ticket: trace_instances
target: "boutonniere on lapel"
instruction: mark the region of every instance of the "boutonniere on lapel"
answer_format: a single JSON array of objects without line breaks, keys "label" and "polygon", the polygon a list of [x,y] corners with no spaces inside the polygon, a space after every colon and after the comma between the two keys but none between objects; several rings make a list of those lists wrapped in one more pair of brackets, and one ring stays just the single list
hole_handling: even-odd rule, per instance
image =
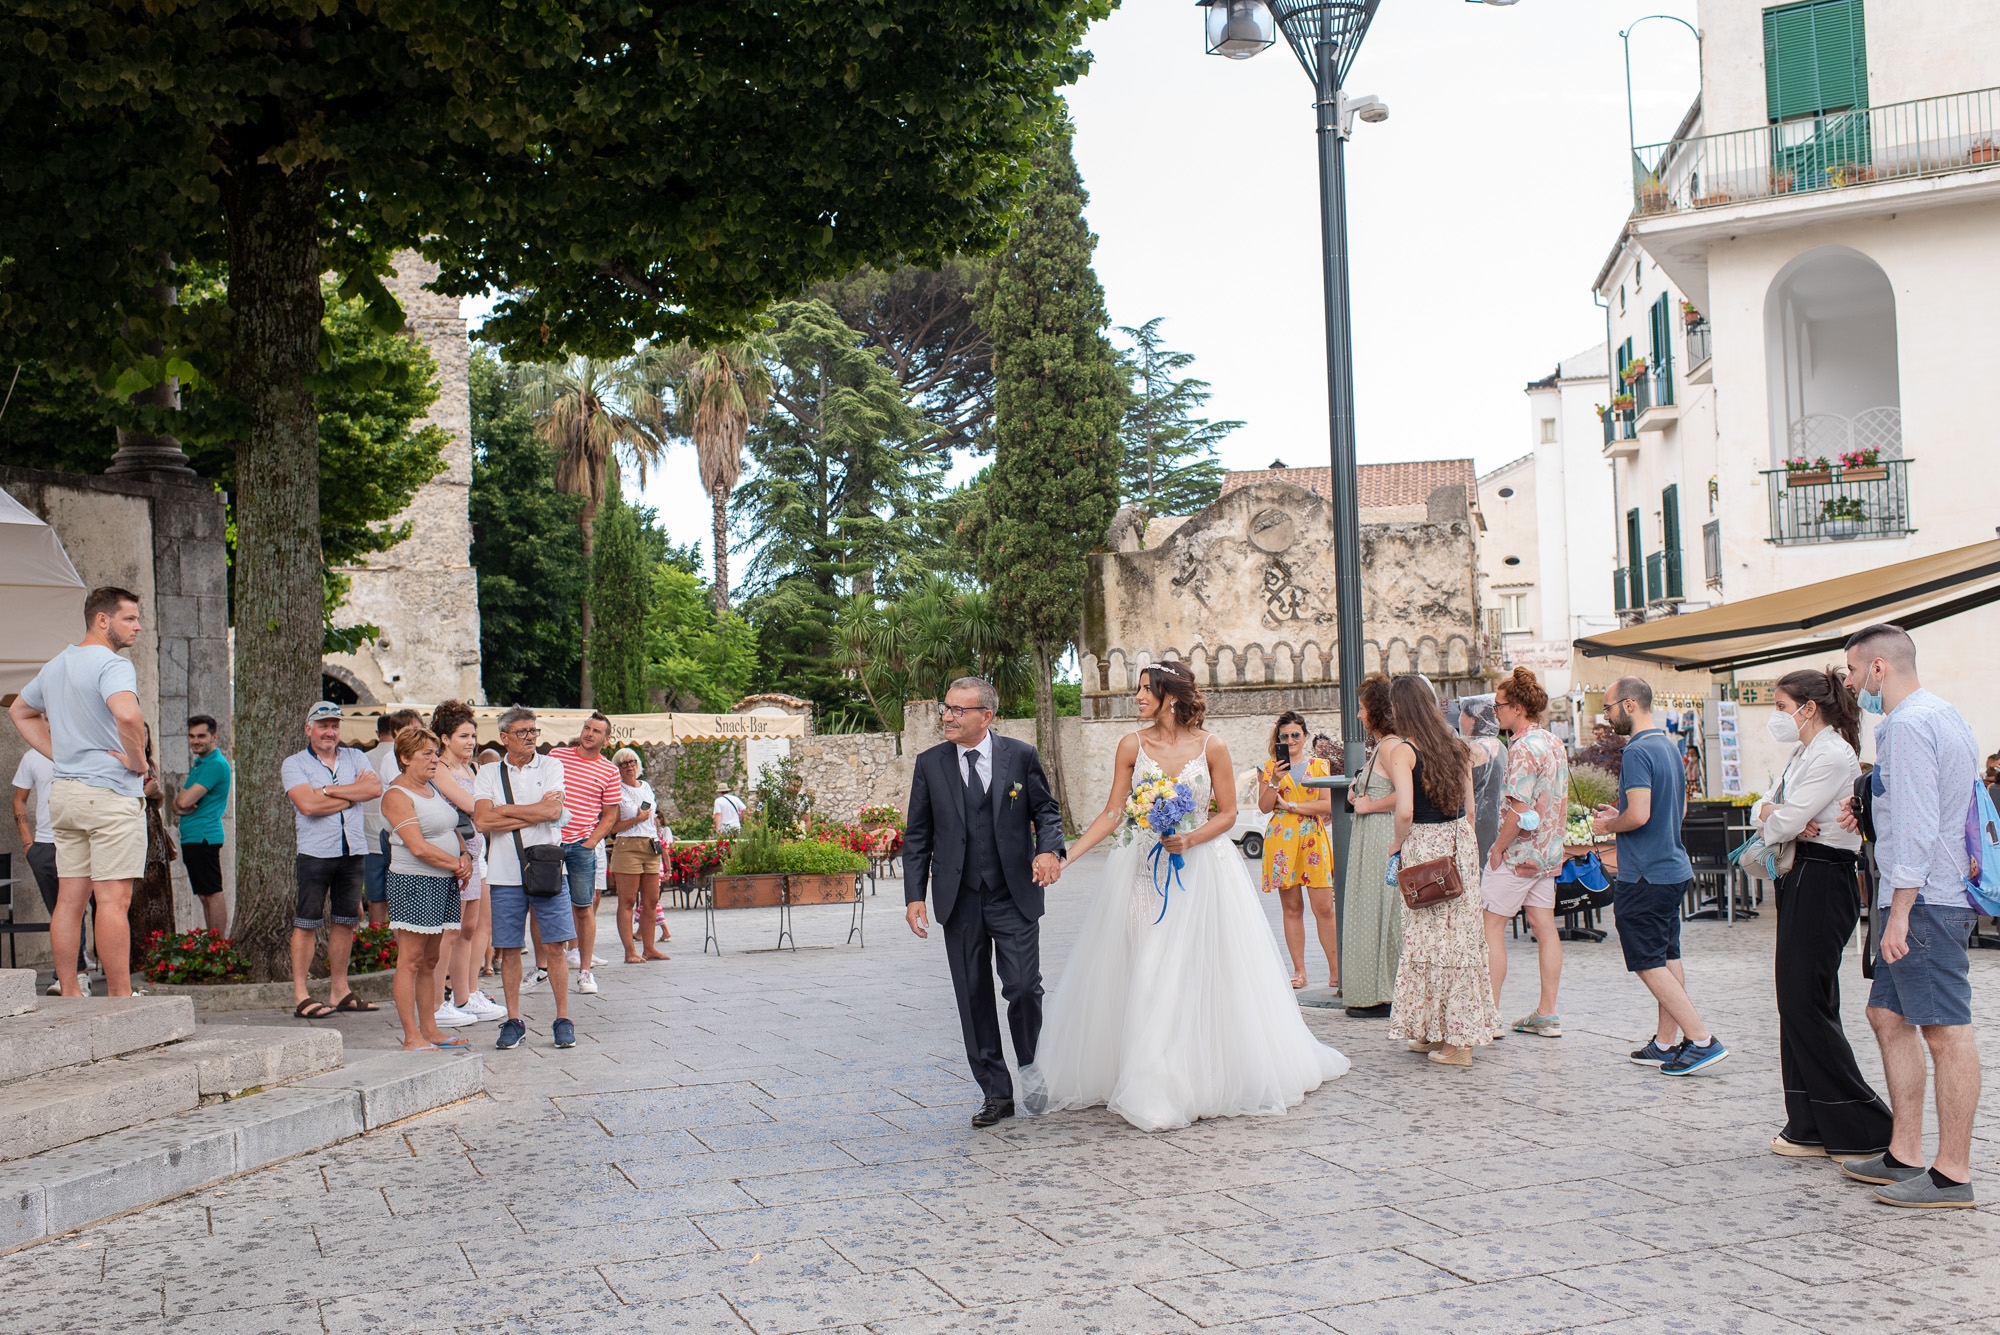
[{"label": "boutonniere on lapel", "polygon": [[1011,785],[1007,793],[1008,804],[1011,807],[1021,794],[1022,790],[1022,784],[1017,781]]}]

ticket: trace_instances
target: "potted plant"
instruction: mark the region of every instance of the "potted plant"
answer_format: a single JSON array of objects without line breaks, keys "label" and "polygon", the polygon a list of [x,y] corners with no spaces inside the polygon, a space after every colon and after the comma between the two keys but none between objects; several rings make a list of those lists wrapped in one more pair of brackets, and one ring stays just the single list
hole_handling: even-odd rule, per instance
[{"label": "potted plant", "polygon": [[783,902],[785,879],[782,857],[783,836],[759,819],[744,824],[725,861],[713,878],[713,900],[716,908],[776,907]]},{"label": "potted plant", "polygon": [[1784,463],[1788,486],[1803,486],[1824,484],[1832,480],[1832,464],[1824,455],[1811,459],[1802,456],[1786,459]]},{"label": "potted plant", "polygon": [[1664,188],[1655,184],[1641,187],[1637,195],[1637,211],[1643,215],[1654,215],[1672,210],[1671,198]]},{"label": "potted plant", "polygon": [[1773,171],[1770,176],[1770,194],[1788,194],[1793,190],[1794,182],[1794,177],[1792,173],[1785,171]]},{"label": "potted plant", "polygon": [[858,874],[868,869],[867,856],[834,842],[818,840],[785,841],[779,851],[779,864],[785,874],[785,891],[788,902],[795,904],[852,903],[857,894]]},{"label": "potted plant", "polygon": [[1680,307],[1685,326],[1692,328],[1704,323],[1704,318],[1701,312],[1686,300],[1681,300]]},{"label": "potted plant", "polygon": [[1841,474],[1845,481],[1870,481],[1886,479],[1888,469],[1880,463],[1880,450],[1875,448],[1844,451],[1839,458]]},{"label": "potted plant", "polygon": [[1635,383],[1647,373],[1647,360],[1643,357],[1635,357],[1622,370],[1622,378],[1625,384],[1630,385]]},{"label": "potted plant", "polygon": [[1725,193],[1718,192],[1712,194],[1696,197],[1693,202],[1693,206],[1697,209],[1715,207],[1731,202],[1732,197]]},{"label": "potted plant", "polygon": [[1827,538],[1844,538],[1854,536],[1867,521],[1865,508],[1860,497],[1838,496],[1824,500],[1816,525]]},{"label": "potted plant", "polygon": [[1974,164],[2000,162],[2000,146],[1996,146],[1992,139],[1988,137],[1967,151],[1966,162]]},{"label": "potted plant", "polygon": [[1620,413],[1629,413],[1635,408],[1636,400],[1634,395],[1628,393],[1614,396],[1610,404],[1612,411]]}]

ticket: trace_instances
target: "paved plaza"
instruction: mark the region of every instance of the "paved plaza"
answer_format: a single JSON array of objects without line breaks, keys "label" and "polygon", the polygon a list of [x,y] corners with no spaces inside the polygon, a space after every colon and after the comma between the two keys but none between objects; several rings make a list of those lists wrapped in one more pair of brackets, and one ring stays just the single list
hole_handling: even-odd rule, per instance
[{"label": "paved plaza", "polygon": [[[1228,1120],[1150,1136],[1099,1110],[969,1129],[980,1095],[967,1079],[940,936],[919,942],[902,926],[900,886],[886,882],[870,905],[867,948],[840,947],[847,910],[799,912],[799,953],[764,953],[776,920],[752,911],[723,917],[726,956],[702,955],[700,916],[676,912],[671,964],[602,968],[603,993],[574,999],[578,1047],[550,1047],[548,996],[530,997],[530,1046],[488,1056],[485,1097],[0,1259],[0,1331],[463,1332],[552,1335],[677,1331],[902,1335],[1195,1330],[1506,1335],[1585,1328],[1603,1334],[2000,1329],[2000,1115],[1981,1115],[1977,1212],[1906,1212],[1879,1205],[1826,1161],[1779,1160],[1765,1146],[1782,1121],[1769,961],[1773,918],[1687,927],[1689,988],[1733,1054],[1710,1074],[1676,1081],[1625,1060],[1652,1024],[1642,988],[1623,973],[1616,943],[1569,945],[1560,1041],[1517,1036],[1481,1051],[1471,1071],[1436,1067],[1388,1040],[1386,1023],[1309,1010],[1312,1029],[1355,1064],[1285,1118]],[[1057,976],[1102,860],[1088,857],[1050,895],[1044,970]],[[1881,1075],[1864,1020],[1858,958],[1842,972],[1848,1028],[1871,1080]],[[1505,1015],[1534,1004],[1533,948],[1513,942]],[[351,1047],[393,1045],[388,1008],[340,1022]],[[1995,1020],[2000,952],[1974,953],[1980,1023]],[[494,1025],[461,1031],[490,1047]],[[607,914],[599,951],[618,950]]]}]

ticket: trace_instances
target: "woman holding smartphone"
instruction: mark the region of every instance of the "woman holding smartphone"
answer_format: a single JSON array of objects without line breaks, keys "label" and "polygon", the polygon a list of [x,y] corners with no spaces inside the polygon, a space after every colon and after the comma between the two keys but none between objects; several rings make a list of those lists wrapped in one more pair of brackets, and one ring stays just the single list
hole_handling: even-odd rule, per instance
[{"label": "woman holding smartphone", "polygon": [[[609,873],[618,900],[617,925],[627,965],[671,958],[654,944],[662,857],[659,845],[654,791],[641,776],[641,758],[632,748],[621,748],[612,756],[621,776],[621,799],[618,817],[612,828],[613,841]],[[635,903],[640,914],[635,931],[634,914]]]},{"label": "woman holding smartphone", "polygon": [[1320,943],[1328,964],[1329,986],[1339,995],[1339,951],[1333,891],[1334,859],[1326,825],[1333,804],[1330,790],[1305,787],[1307,777],[1329,777],[1333,771],[1327,761],[1308,754],[1305,718],[1293,710],[1279,715],[1272,734],[1268,761],[1258,769],[1258,809],[1271,814],[1264,840],[1262,889],[1279,893],[1286,946],[1293,965],[1291,983],[1295,990],[1306,987],[1304,901],[1310,895]]}]

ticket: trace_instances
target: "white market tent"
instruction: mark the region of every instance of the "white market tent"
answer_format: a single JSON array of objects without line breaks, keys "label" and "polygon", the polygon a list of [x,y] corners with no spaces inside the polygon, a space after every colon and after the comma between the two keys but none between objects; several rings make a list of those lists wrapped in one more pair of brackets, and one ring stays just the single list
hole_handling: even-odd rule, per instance
[{"label": "white market tent", "polygon": [[[658,713],[610,716],[610,748],[620,745],[670,744],[694,740],[782,738],[804,738],[806,721],[802,715]],[[375,742],[377,716],[401,707],[416,708],[427,720],[431,705],[357,705],[344,707],[340,740],[347,745],[366,746]],[[562,745],[573,742],[590,714],[588,710],[536,709],[543,744]],[[478,707],[473,712],[480,742],[497,742],[499,707]]]},{"label": "white market tent", "polygon": [[7,493],[0,490],[0,622],[7,630],[0,638],[0,699],[18,694],[46,662],[82,636],[82,608],[86,589],[53,530]]}]

